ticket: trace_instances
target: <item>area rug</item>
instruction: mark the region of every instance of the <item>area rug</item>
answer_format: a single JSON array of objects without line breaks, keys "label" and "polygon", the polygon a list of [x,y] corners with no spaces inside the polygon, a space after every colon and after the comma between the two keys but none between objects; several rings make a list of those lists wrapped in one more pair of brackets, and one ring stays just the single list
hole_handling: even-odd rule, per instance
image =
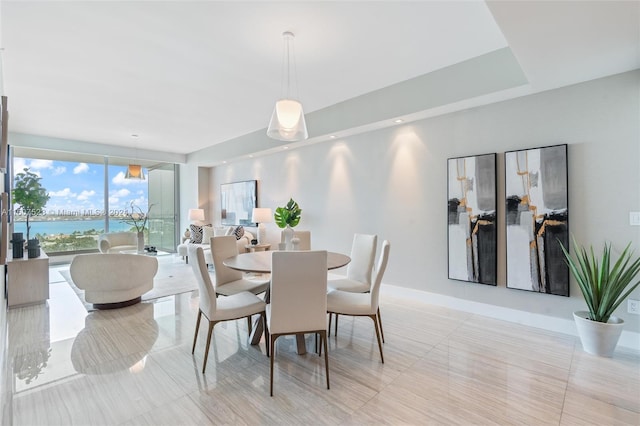
[{"label": "area rug", "polygon": [[[142,301],[147,301],[197,290],[197,282],[190,267],[183,263],[181,264],[170,263],[166,264],[160,262],[157,274],[154,278],[154,284],[153,289],[142,295]],[[84,297],[84,290],[78,288],[73,281],[68,270],[61,270],[59,272],[74,291],[84,305],[88,312],[95,310],[92,304],[87,302]]]}]

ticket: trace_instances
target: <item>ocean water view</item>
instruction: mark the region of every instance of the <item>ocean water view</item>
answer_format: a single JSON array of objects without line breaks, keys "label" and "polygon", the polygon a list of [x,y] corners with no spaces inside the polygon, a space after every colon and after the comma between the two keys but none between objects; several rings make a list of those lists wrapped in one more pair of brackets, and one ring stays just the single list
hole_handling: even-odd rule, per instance
[{"label": "ocean water view", "polygon": [[[48,221],[30,221],[31,229],[30,234],[32,238],[37,234],[58,235],[60,234],[69,235],[76,231],[81,233],[93,229],[99,232],[103,232],[105,228],[105,223],[103,219],[93,219],[91,220],[70,220]],[[132,226],[121,222],[117,219],[111,219],[109,225],[109,232],[128,231]],[[20,221],[14,221],[14,232],[22,232],[26,239],[26,222]]]}]

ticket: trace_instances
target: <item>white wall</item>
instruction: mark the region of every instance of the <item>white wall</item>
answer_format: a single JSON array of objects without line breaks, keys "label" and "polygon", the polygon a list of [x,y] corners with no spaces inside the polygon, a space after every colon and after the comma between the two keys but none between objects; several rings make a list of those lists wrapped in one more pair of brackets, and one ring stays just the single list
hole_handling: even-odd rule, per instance
[{"label": "white wall", "polygon": [[[504,198],[503,155],[505,151],[565,143],[569,145],[570,230],[578,240],[600,247],[606,239],[619,249],[631,241],[640,253],[640,227],[629,226],[629,211],[640,211],[640,70],[603,79],[454,113],[388,129],[366,133],[344,139],[218,167],[212,170],[211,182],[214,217],[219,217],[218,190],[220,183],[240,180],[259,179],[259,206],[274,208],[285,204],[290,196],[297,200],[303,210],[300,229],[312,230],[312,247],[349,252],[353,232],[376,233],[380,240],[389,239],[392,245],[385,283],[542,315],[570,319],[572,311],[585,307],[578,289],[572,282],[570,298],[509,289],[505,288],[504,206],[499,204],[499,281],[497,287],[455,281],[447,279],[446,158],[494,152],[498,153],[498,200]],[[640,317],[626,314],[626,306],[617,312],[627,322],[626,331],[640,331]],[[268,224],[269,239],[275,242],[280,232],[274,224]],[[640,299],[640,289],[633,296]]]}]

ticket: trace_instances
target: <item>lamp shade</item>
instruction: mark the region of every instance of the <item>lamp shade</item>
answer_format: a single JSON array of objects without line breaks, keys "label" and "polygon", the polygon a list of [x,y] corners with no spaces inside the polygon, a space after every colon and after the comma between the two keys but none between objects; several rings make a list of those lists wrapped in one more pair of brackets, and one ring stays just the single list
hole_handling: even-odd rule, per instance
[{"label": "lamp shade", "polygon": [[302,105],[299,101],[291,99],[279,99],[276,103],[267,132],[267,135],[271,138],[284,141],[296,141],[303,140],[308,138],[308,133],[304,116]]},{"label": "lamp shade", "polygon": [[254,208],[252,215],[252,222],[257,223],[268,223],[273,221],[272,209],[268,208]]},{"label": "lamp shade", "polygon": [[145,178],[142,167],[141,165],[134,164],[130,164],[127,169],[126,173],[125,174],[125,179],[133,179],[144,180]]},{"label": "lamp shade", "polygon": [[196,221],[204,221],[204,209],[189,209],[189,220]]}]

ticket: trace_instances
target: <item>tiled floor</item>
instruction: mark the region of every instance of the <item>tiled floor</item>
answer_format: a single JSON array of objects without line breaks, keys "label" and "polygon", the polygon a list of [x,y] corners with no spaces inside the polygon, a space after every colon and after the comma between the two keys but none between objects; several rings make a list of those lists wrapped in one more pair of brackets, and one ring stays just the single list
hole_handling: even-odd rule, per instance
[{"label": "tiled floor", "polygon": [[[88,312],[55,268],[51,269],[51,297],[48,304],[9,310],[9,359],[13,401],[13,425],[78,425],[329,424],[640,424],[640,354],[619,347],[611,360],[585,354],[576,338],[393,297],[382,292],[381,306],[385,337],[385,364],[381,364],[372,323],[368,318],[341,318],[338,338],[329,338],[331,390],[326,390],[323,360],[313,353],[297,356],[293,339],[278,339],[274,398],[269,397],[269,363],[262,344],[256,348],[247,344],[246,321],[217,324],[206,375],[200,374],[207,328],[202,326],[194,357],[190,354],[198,303],[197,294],[187,293],[116,310]],[[164,258],[177,273],[191,274],[191,269],[175,257]]]}]

